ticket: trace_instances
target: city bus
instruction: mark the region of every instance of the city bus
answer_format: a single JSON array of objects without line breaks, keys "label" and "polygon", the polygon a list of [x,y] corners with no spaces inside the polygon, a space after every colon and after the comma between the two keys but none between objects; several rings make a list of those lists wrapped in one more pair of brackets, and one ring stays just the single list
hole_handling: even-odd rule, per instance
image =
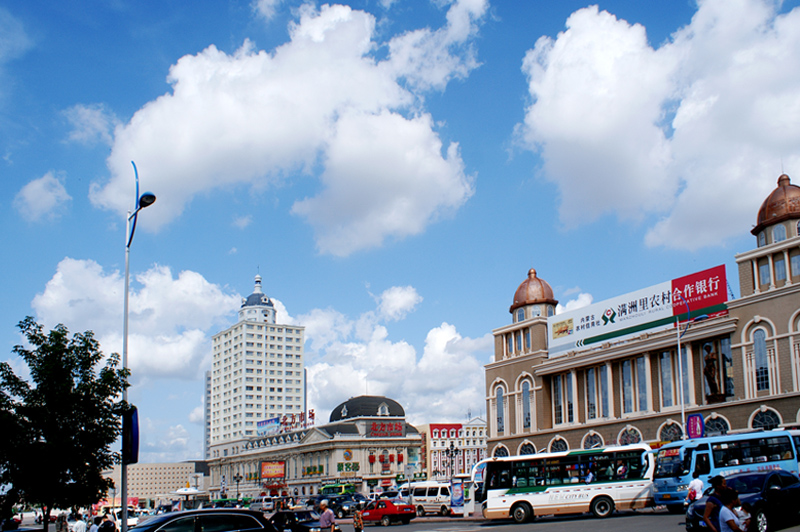
[{"label": "city bus", "polygon": [[348,493],[355,493],[355,485],[351,483],[337,483],[333,484],[323,485],[320,490],[320,493],[324,495],[342,495]]},{"label": "city bus", "polygon": [[688,485],[696,471],[707,488],[709,478],[718,475],[725,476],[740,472],[753,470],[760,471],[775,469],[783,469],[794,473],[798,473],[798,449],[800,449],[800,431],[770,430],[675,441],[660,447],[657,452],[654,480],[654,496],[656,505],[666,505],[669,511],[676,513],[682,512],[688,491]]},{"label": "city bus", "polygon": [[483,467],[483,516],[488,519],[503,519],[512,518],[518,523],[527,522],[536,516],[573,514],[591,512],[597,517],[607,517],[617,509],[623,510],[644,508],[653,504],[652,476],[655,466],[651,448],[644,443],[607,448],[493,458],[481,462],[473,468],[473,475]]}]

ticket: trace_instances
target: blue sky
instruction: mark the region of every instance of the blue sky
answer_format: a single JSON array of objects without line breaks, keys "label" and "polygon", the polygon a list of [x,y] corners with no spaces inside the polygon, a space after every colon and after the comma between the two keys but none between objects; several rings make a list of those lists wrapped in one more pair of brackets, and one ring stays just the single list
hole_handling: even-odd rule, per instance
[{"label": "blue sky", "polygon": [[756,246],[750,233],[758,208],[782,172],[800,177],[800,10],[797,3],[754,0],[559,2],[527,2],[373,0],[330,5],[279,0],[205,2],[58,1],[0,2],[0,162],[4,268],[0,331],[4,355],[22,372],[10,351],[21,339],[14,325],[30,314],[49,327],[62,322],[73,331],[94,330],[106,352],[121,351],[125,211],[135,203],[132,159],[138,166],[142,189],[154,191],[159,200],[141,214],[131,256],[132,286],[130,331],[131,399],[141,408],[143,462],[198,458],[202,449],[202,374],[210,365],[210,335],[234,323],[240,298],[252,292],[255,273],[264,277],[264,291],[277,302],[282,321],[306,325],[310,404],[324,420],[334,405],[362,392],[389,395],[404,404],[412,422],[457,421],[484,411],[483,369],[492,354],[491,329],[508,324],[513,293],[532,266],[551,284],[560,303],[572,308],[724,263],[738,297],[734,254]]}]

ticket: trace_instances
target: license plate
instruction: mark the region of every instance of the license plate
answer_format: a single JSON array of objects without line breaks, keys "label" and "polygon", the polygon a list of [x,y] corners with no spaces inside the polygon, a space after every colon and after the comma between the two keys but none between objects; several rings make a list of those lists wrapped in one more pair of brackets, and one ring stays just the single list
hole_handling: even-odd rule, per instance
[{"label": "license plate", "polygon": [[664,494],[663,497],[663,499],[672,499],[672,496],[669,494]]}]

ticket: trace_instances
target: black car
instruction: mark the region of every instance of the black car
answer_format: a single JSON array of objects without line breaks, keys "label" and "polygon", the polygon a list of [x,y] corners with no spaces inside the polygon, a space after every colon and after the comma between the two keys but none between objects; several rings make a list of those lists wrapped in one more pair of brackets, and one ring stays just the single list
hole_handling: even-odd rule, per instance
[{"label": "black car", "polygon": [[358,508],[363,508],[366,504],[368,502],[366,498],[359,494],[345,494],[327,497],[329,506],[336,516],[341,519],[352,514]]},{"label": "black car", "polygon": [[[752,506],[750,532],[769,532],[778,528],[800,522],[800,478],[795,474],[781,470],[758,472],[754,471],[734,474],[726,477],[726,485],[738,492],[741,504],[748,503]],[[707,499],[711,489],[707,489],[703,498],[690,504],[687,509],[686,522],[686,531],[697,532],[708,529],[703,519]]]},{"label": "black car", "polygon": [[277,532],[273,526],[261,512],[243,509],[221,508],[205,509],[168,513],[151,517],[130,529],[139,532],[232,532],[237,531],[260,532]]},{"label": "black car", "polygon": [[[277,532],[323,532],[319,522],[320,516],[317,512],[311,510],[284,510],[277,512],[269,519],[270,523]],[[339,526],[335,525],[334,532],[341,532]]]}]

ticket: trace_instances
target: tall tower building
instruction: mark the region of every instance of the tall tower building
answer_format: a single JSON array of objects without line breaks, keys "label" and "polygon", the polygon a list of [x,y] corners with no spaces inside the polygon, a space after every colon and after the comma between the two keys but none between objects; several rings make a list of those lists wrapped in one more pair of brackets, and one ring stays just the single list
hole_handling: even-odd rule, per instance
[{"label": "tall tower building", "polygon": [[242,301],[237,323],[212,337],[212,366],[210,376],[210,446],[256,436],[258,422],[276,418],[299,418],[304,411],[304,326],[277,324],[274,305],[262,290],[260,275],[256,275],[254,292]]}]

